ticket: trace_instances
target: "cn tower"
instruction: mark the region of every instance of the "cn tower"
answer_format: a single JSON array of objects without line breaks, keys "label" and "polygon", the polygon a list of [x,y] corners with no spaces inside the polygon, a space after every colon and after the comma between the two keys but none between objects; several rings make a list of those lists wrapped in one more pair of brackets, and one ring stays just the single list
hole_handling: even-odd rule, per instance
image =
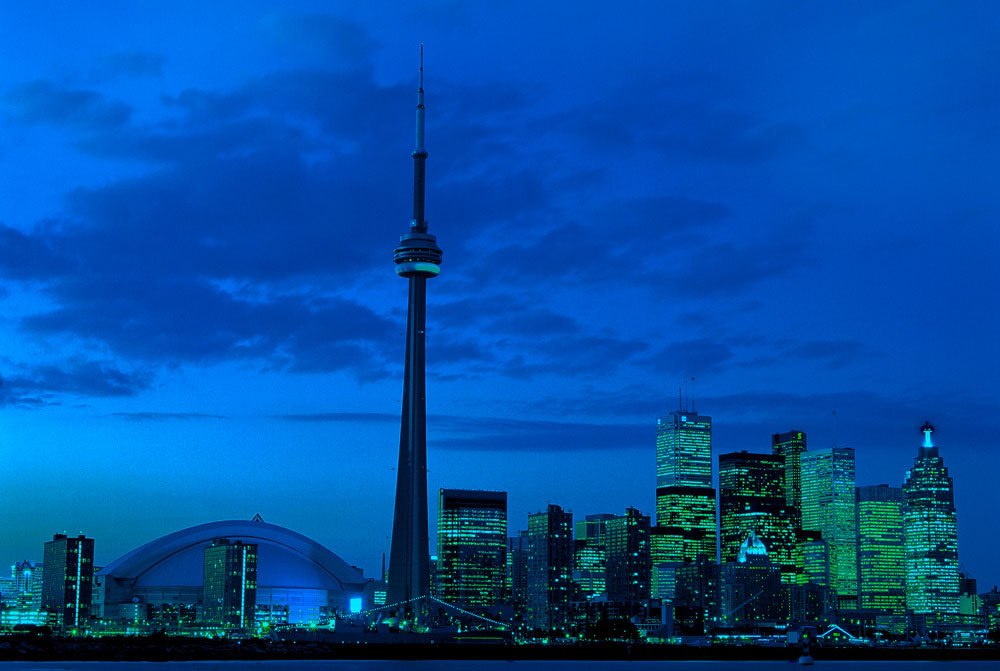
[{"label": "cn tower", "polygon": [[409,289],[405,363],[400,440],[393,528],[391,542],[387,597],[387,604],[400,604],[396,611],[402,615],[412,614],[418,616],[424,612],[429,591],[428,509],[426,470],[425,332],[426,280],[439,274],[442,251],[437,245],[435,236],[428,234],[424,211],[425,165],[428,154],[424,147],[423,48],[421,44],[416,116],[416,139],[413,153],[414,165],[413,213],[408,233],[402,236],[394,252],[396,274],[408,279]]}]

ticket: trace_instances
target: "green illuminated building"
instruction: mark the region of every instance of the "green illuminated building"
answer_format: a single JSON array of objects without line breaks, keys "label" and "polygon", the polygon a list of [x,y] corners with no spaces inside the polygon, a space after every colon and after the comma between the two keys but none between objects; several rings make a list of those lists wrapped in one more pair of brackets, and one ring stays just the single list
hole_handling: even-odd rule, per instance
[{"label": "green illuminated building", "polygon": [[608,521],[616,518],[611,514],[587,515],[584,520],[578,520],[575,524],[576,540],[574,546],[574,564],[573,579],[579,588],[582,596],[588,600],[593,600],[606,592],[608,549]]},{"label": "green illuminated building", "polygon": [[796,582],[795,547],[795,531],[785,493],[786,472],[784,458],[778,455],[741,452],[719,455],[720,554],[722,563],[736,560],[751,533],[767,547],[770,562],[780,570],[782,583]]},{"label": "green illuminated building", "polygon": [[201,620],[206,624],[226,629],[250,630],[254,628],[257,585],[257,569],[258,545],[220,538],[215,540],[204,551],[202,615]]},{"label": "green illuminated building", "polygon": [[902,513],[903,495],[901,489],[883,484],[857,488],[858,564],[858,605],[861,610],[875,610],[885,615],[884,627],[895,633],[902,633],[906,606],[903,518]]},{"label": "green illuminated building", "polygon": [[801,465],[801,457],[807,448],[807,440],[805,432],[794,430],[772,435],[772,454],[783,457],[785,474],[784,483],[784,489],[788,510],[792,517],[794,528],[801,529],[802,488]]},{"label": "green illuminated building", "polygon": [[959,579],[957,517],[954,501],[953,482],[932,439],[933,428],[928,422],[922,428],[924,440],[913,466],[906,474],[902,489],[903,497],[903,523],[905,543],[906,607],[917,615],[941,616],[956,615],[959,611]]},{"label": "green illuminated building", "polygon": [[526,621],[528,628],[546,631],[564,631],[568,628],[572,593],[571,581],[574,553],[572,513],[565,511],[558,505],[549,504],[544,512],[528,515],[527,600]]},{"label": "green illuminated building", "polygon": [[650,534],[650,519],[635,508],[628,508],[623,516],[614,517],[606,522],[607,536],[607,593],[609,601],[623,605],[628,613],[635,614],[644,602],[650,598],[651,578]]},{"label": "green illuminated building", "polygon": [[671,562],[691,562],[702,556],[715,562],[717,547],[716,518],[716,492],[714,488],[698,487],[670,486],[657,489],[656,507],[658,528],[654,561],[658,563]]},{"label": "green illuminated building", "polygon": [[675,486],[712,488],[712,422],[711,417],[699,415],[697,413],[679,410],[671,413],[668,418],[657,419],[656,446],[657,472],[657,488]]},{"label": "green illuminated building", "polygon": [[804,530],[820,532],[829,549],[829,588],[836,597],[836,602],[841,610],[854,610],[857,606],[857,547],[855,453],[852,448],[834,448],[805,452],[801,456],[802,478],[802,524]]},{"label": "green illuminated building", "polygon": [[503,600],[506,575],[507,513],[507,492],[449,489],[440,489],[437,528],[437,580],[439,597],[449,603],[465,607],[490,607]]},{"label": "green illuminated building", "polygon": [[701,556],[714,561],[717,555],[716,493],[712,483],[712,417],[677,409],[666,418],[657,419],[656,444],[657,483],[656,496],[656,519],[657,527],[652,554],[654,564],[694,562]]}]

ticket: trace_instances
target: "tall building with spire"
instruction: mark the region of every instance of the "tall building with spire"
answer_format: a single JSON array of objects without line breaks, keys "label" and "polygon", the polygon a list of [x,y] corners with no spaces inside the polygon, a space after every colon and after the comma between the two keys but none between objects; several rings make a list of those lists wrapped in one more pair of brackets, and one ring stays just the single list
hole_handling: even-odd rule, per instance
[{"label": "tall building with spire", "polygon": [[953,482],[932,438],[934,427],[928,422],[921,427],[924,439],[912,468],[907,471],[903,485],[903,526],[905,543],[906,593],[906,607],[916,615],[943,616],[953,615],[959,613],[959,576],[957,522]]},{"label": "tall building with spire", "polygon": [[394,252],[396,274],[407,279],[409,287],[405,361],[400,439],[393,527],[391,542],[387,600],[391,604],[400,604],[400,612],[419,614],[425,606],[429,588],[428,510],[426,468],[425,330],[426,281],[438,275],[443,253],[430,233],[424,215],[425,165],[428,154],[424,146],[424,125],[423,50],[421,45],[419,77],[416,112],[416,141],[412,155],[414,162],[413,211],[408,233],[402,236]]}]

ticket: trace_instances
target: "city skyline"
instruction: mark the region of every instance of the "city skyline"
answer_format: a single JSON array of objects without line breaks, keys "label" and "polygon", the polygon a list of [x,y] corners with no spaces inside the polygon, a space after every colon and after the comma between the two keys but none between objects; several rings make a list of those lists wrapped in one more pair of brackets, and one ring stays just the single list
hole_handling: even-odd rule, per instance
[{"label": "city skyline", "polygon": [[374,576],[389,545],[400,413],[405,292],[392,274],[391,248],[408,221],[415,52],[424,41],[435,112],[427,118],[429,225],[448,244],[448,269],[428,300],[428,488],[507,490],[511,531],[552,502],[576,515],[655,510],[655,419],[672,413],[678,386],[713,423],[713,454],[769,451],[773,434],[801,428],[812,450],[847,447],[857,451],[857,484],[901,486],[916,451],[915,425],[930,419],[954,484],[962,564],[985,586],[1000,583],[989,511],[996,501],[998,376],[995,252],[1000,251],[994,189],[997,50],[980,6],[903,5],[824,7],[638,5],[635,17],[601,7],[429,3],[420,13],[385,5],[330,8],[306,2],[143,7],[0,8],[9,66],[0,77],[0,339],[0,434],[7,460],[0,560],[40,560],[41,544],[58,531],[95,537],[98,564],[174,530],[217,520],[262,518],[313,537]]}]

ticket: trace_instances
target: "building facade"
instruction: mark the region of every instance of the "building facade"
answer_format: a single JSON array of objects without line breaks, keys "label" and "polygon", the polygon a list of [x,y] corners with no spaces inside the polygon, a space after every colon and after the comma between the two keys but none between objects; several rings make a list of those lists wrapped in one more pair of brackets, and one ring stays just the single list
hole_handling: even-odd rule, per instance
[{"label": "building facade", "polygon": [[43,560],[42,609],[47,611],[53,619],[55,626],[64,631],[85,629],[90,619],[93,591],[94,565],[94,540],[82,534],[74,538],[61,534],[55,534],[52,541],[45,543]]},{"label": "building facade", "polygon": [[943,616],[957,615],[959,608],[959,578],[957,516],[954,500],[953,482],[932,438],[934,428],[927,422],[922,428],[924,439],[912,468],[907,471],[903,485],[903,521],[905,545],[906,591],[906,607],[916,615]]},{"label": "building facade", "polygon": [[569,625],[574,552],[572,514],[557,505],[550,504],[545,511],[529,515],[528,520],[527,602],[525,622],[529,628],[549,632],[565,631]]},{"label": "building facade", "polygon": [[735,561],[751,531],[768,549],[768,555],[772,564],[780,569],[783,583],[796,582],[795,546],[796,540],[794,521],[785,494],[786,474],[784,458],[778,455],[741,452],[719,455],[720,558],[722,562]]},{"label": "building facade", "polygon": [[608,601],[621,604],[630,615],[638,612],[643,603],[650,598],[651,579],[650,528],[650,517],[642,515],[636,508],[628,508],[623,516],[613,518],[607,522],[607,589]]},{"label": "building facade", "polygon": [[829,550],[829,588],[834,595],[837,607],[842,610],[854,610],[857,606],[857,545],[855,455],[853,448],[833,448],[804,452],[801,457],[802,475],[802,529],[820,533]]},{"label": "building facade", "polygon": [[440,599],[466,608],[491,607],[503,600],[506,569],[507,513],[507,492],[450,489],[440,489],[439,496],[437,534],[437,582]]},{"label": "building facade", "polygon": [[677,410],[657,420],[656,439],[656,524],[659,529],[654,539],[652,552],[654,565],[695,562],[700,556],[715,561],[717,556],[717,497],[712,482],[712,417],[684,410]]},{"label": "building facade", "polygon": [[254,629],[257,588],[258,545],[237,540],[220,538],[204,549],[203,593],[201,621],[206,624],[224,629],[249,630]]},{"label": "building facade", "polygon": [[883,616],[885,628],[893,633],[901,633],[905,623],[906,595],[905,549],[903,523],[903,494],[901,488],[881,484],[857,488],[858,564],[858,609],[879,611]]}]

